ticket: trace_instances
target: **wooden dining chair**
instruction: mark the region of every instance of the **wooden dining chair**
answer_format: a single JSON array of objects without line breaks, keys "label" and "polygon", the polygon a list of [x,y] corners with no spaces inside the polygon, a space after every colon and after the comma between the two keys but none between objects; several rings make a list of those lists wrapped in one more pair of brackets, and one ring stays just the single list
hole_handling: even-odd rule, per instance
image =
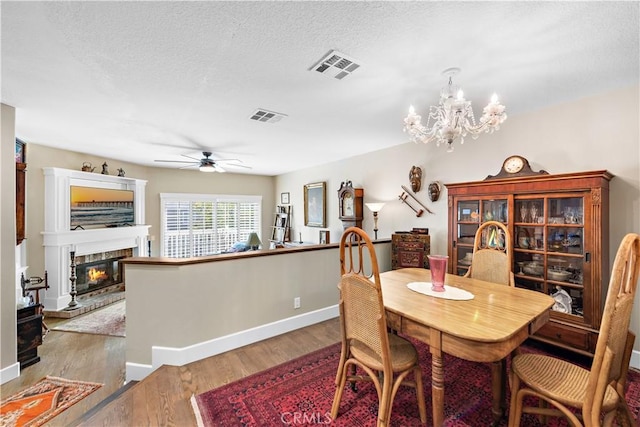
[{"label": "wooden dining chair", "polygon": [[[496,221],[486,221],[480,225],[475,235],[474,240],[471,264],[464,276],[475,279],[511,286],[515,286],[515,279],[512,271],[513,257],[513,244],[509,230],[503,223]],[[507,371],[507,358],[491,363],[492,377],[503,379],[508,378]],[[499,401],[504,402],[502,410],[506,410],[506,393],[507,385],[502,381],[492,381],[493,387],[492,394],[501,396]],[[511,352],[511,358],[519,353],[519,348]]]},{"label": "wooden dining chair", "polygon": [[[635,335],[628,330],[640,269],[640,238],[638,234],[630,233],[625,236],[620,245],[614,262],[593,361],[590,369],[547,355],[522,353],[512,359],[512,392],[509,421],[509,427],[519,426],[522,413],[530,413],[545,416],[565,416],[573,426],[611,426],[617,416],[624,425],[638,426],[625,400],[626,379]],[[525,399],[531,396],[538,397],[538,406],[525,406]]]},{"label": "wooden dining chair", "polygon": [[508,229],[503,223],[495,221],[486,221],[480,225],[475,235],[473,249],[472,261],[470,266],[464,277],[468,277],[485,281],[513,286],[515,286],[515,282],[514,275],[512,271],[513,257],[513,243]]},{"label": "wooden dining chair", "polygon": [[[400,385],[407,385],[415,388],[421,423],[426,425],[426,406],[423,389],[422,374],[416,349],[411,342],[393,333],[388,332],[380,281],[378,264],[374,246],[366,233],[358,227],[350,227],[345,230],[340,240],[340,263],[341,277],[338,286],[340,293],[339,307],[342,342],[341,354],[336,379],[336,388],[331,413],[331,418],[336,419],[346,382],[371,381],[375,386],[379,401],[377,426],[388,426],[390,422],[392,403]],[[407,377],[413,373],[413,380]],[[356,368],[364,372],[358,374]]]}]

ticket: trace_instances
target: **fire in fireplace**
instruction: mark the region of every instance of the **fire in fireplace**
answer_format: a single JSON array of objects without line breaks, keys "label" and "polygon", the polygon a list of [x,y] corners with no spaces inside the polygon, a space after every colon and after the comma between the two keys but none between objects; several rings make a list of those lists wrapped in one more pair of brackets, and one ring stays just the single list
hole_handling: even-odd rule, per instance
[{"label": "fire in fireplace", "polygon": [[80,295],[100,289],[112,285],[122,283],[123,279],[122,270],[119,260],[132,255],[132,249],[125,249],[125,250],[106,252],[76,257],[76,292]]},{"label": "fire in fireplace", "polygon": [[106,272],[106,268],[99,266],[100,268],[98,269],[94,267],[89,268],[87,273],[88,279],[89,284],[96,284],[102,281],[109,279],[110,275]]}]

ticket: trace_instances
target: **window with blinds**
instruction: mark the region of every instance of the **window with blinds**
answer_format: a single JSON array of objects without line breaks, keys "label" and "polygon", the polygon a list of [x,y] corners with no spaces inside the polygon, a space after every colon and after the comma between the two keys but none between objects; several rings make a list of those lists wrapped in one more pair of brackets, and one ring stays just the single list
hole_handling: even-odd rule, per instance
[{"label": "window with blinds", "polygon": [[241,196],[194,194],[169,194],[163,193],[161,197],[162,224],[161,249],[162,256],[177,258],[211,255],[227,251],[234,243],[247,241],[250,233],[255,232],[261,238],[261,196]]}]

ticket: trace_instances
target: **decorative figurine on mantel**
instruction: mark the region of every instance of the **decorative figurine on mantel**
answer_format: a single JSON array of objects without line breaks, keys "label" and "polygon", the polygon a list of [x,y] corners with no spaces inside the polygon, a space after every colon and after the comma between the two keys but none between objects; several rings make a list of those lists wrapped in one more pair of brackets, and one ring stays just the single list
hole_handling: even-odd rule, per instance
[{"label": "decorative figurine on mantel", "polygon": [[410,169],[409,177],[411,185],[411,188],[414,193],[417,193],[421,188],[422,170],[420,167],[416,166],[412,166],[411,171]]},{"label": "decorative figurine on mantel", "polygon": [[108,165],[106,162],[102,164],[102,170],[101,174],[103,174],[108,175],[109,173],[108,169]]},{"label": "decorative figurine on mantel", "polygon": [[125,171],[121,168],[118,168],[120,169],[116,169],[118,170],[118,175],[116,176],[123,177],[125,176]]},{"label": "decorative figurine on mantel", "polygon": [[84,172],[93,172],[95,169],[90,162],[84,162],[81,169]]}]

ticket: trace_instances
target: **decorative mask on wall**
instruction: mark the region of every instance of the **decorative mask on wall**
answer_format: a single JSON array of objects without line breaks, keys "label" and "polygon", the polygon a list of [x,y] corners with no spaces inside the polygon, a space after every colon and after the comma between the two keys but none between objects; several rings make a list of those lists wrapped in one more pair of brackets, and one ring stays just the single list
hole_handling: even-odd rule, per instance
[{"label": "decorative mask on wall", "polygon": [[421,167],[416,166],[412,166],[411,171],[410,169],[409,177],[412,191],[415,193],[419,191],[421,187],[422,171]]},{"label": "decorative mask on wall", "polygon": [[440,186],[438,182],[434,181],[429,184],[428,189],[429,197],[432,202],[434,202],[438,200],[440,193]]}]

